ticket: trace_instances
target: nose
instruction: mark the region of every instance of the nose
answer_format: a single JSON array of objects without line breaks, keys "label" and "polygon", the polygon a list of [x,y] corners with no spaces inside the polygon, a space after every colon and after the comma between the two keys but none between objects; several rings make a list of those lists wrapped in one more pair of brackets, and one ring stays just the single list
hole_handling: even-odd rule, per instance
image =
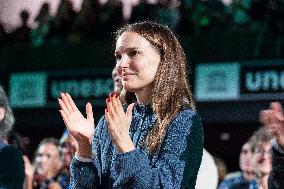
[{"label": "nose", "polygon": [[122,55],[121,59],[117,62],[117,63],[119,67],[119,69],[128,68],[129,67],[130,59],[127,55]]}]

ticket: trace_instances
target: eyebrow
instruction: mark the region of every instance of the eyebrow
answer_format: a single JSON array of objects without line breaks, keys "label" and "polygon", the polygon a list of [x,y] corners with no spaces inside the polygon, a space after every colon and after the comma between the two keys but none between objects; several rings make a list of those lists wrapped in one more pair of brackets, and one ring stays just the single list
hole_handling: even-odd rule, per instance
[{"label": "eyebrow", "polygon": [[[132,50],[139,50],[139,47],[128,47],[122,50],[123,51],[127,51],[125,52]],[[116,55],[119,51],[120,50],[115,50],[114,55]]]}]

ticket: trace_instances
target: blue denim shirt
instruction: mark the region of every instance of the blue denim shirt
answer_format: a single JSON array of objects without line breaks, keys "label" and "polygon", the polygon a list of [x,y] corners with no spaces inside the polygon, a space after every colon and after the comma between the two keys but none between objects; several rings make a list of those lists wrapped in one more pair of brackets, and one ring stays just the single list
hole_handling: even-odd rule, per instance
[{"label": "blue denim shirt", "polygon": [[203,145],[203,132],[200,120],[197,114],[193,111],[189,109],[183,110],[174,118],[169,127],[160,150],[155,154],[149,154],[143,147],[143,143],[146,135],[153,127],[157,119],[150,106],[137,105],[134,107],[130,131],[130,135],[132,140],[135,145],[136,149],[126,153],[118,153],[109,136],[106,122],[104,117],[100,120],[96,128],[92,146],[93,153],[95,154],[94,162],[82,162],[73,158],[71,165],[71,175],[70,188],[82,188],[86,189],[97,188],[115,188],[119,189],[126,188],[130,189],[135,188],[146,189],[153,188],[176,189],[184,187],[190,189],[194,189],[197,175],[201,161]]}]

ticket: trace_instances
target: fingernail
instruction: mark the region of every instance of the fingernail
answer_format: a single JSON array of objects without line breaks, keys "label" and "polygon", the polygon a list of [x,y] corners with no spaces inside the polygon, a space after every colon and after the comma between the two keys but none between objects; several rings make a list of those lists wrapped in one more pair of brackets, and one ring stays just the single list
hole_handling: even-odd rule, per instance
[{"label": "fingernail", "polygon": [[108,109],[106,109],[106,112],[108,112]]},{"label": "fingernail", "polygon": [[112,94],[109,96],[113,97],[114,95],[114,93],[110,93]]},{"label": "fingernail", "polygon": [[118,98],[119,94],[117,92],[115,95],[115,98]]},{"label": "fingernail", "polygon": [[110,102],[110,98],[108,98],[107,100],[108,104]]}]

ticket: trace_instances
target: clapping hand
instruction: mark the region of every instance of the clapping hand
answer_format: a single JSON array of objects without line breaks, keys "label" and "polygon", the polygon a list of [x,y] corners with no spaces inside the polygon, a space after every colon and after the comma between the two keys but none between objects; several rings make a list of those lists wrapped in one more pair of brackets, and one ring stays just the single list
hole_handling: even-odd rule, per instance
[{"label": "clapping hand", "polygon": [[277,142],[284,150],[284,116],[283,109],[280,103],[278,102],[272,102],[269,109],[261,111],[260,116],[260,121],[273,136],[275,136]]},{"label": "clapping hand", "polygon": [[91,143],[92,139],[95,129],[93,114],[92,107],[90,103],[87,103],[86,108],[86,118],[84,117],[78,109],[71,97],[68,93],[61,93],[61,99],[58,99],[58,100],[61,110],[59,110],[66,126],[68,130],[71,135],[76,141],[78,144],[78,155],[82,157],[91,157]]},{"label": "clapping hand", "polygon": [[126,113],[125,113],[120,100],[117,94],[112,93],[108,98],[106,101],[107,107],[105,111],[105,116],[108,126],[109,135],[110,135],[114,144],[119,152],[122,153],[128,152],[135,149],[135,147],[130,137],[129,133],[129,129],[131,124],[132,116],[132,112],[134,105],[134,103],[130,104],[127,109]]}]

